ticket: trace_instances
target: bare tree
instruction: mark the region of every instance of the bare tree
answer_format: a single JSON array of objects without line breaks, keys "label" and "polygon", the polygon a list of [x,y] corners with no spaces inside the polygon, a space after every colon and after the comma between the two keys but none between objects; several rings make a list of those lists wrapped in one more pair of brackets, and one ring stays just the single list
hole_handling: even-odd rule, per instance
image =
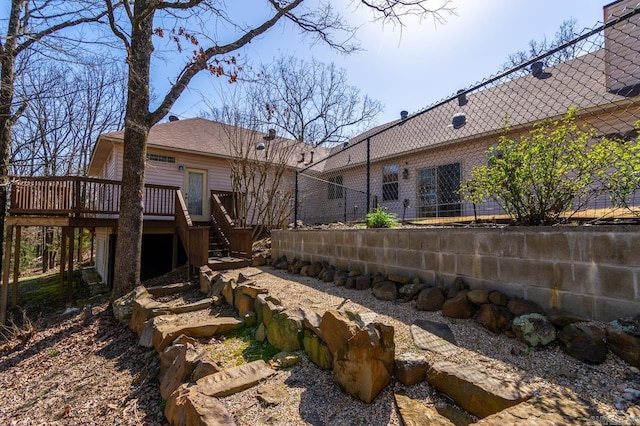
[{"label": "bare tree", "polygon": [[47,43],[60,55],[68,51],[68,45],[78,38],[62,37],[64,30],[81,25],[98,22],[107,12],[95,6],[95,2],[88,0],[67,1],[63,0],[12,0],[8,19],[0,37],[0,258],[2,258],[4,246],[4,228],[7,204],[7,197],[9,162],[12,139],[12,127],[27,107],[27,99],[15,99],[16,68],[24,56],[30,54],[38,47],[44,48]]},{"label": "bare tree", "polygon": [[250,93],[252,102],[263,106],[267,112],[264,116],[265,122],[274,127],[282,134],[295,140],[315,146],[326,145],[333,145],[348,141],[350,137],[363,131],[371,126],[375,118],[383,109],[381,103],[366,96],[362,96],[358,88],[348,84],[345,70],[337,68],[333,63],[328,65],[313,59],[309,63],[292,57],[280,57],[274,64],[261,67],[259,83],[254,85]]},{"label": "bare tree", "polygon": [[[563,21],[556,33],[551,41],[547,40],[546,35],[541,41],[530,40],[528,50],[519,51],[508,55],[508,60],[503,65],[504,70],[513,68],[566,44],[568,45],[547,56],[544,59],[545,66],[553,66],[574,58],[589,51],[599,48],[601,43],[590,39],[586,39],[576,43],[567,44],[579,36],[576,18]],[[529,70],[523,69],[514,73],[511,78],[527,75]]]},{"label": "bare tree", "polygon": [[[298,0],[265,0],[258,5],[264,13],[260,24],[253,26],[246,25],[242,16],[232,17],[223,2],[202,0],[177,0],[171,1],[139,0],[118,5],[111,0],[105,0],[113,33],[120,39],[127,53],[128,75],[128,95],[125,118],[123,171],[116,253],[113,297],[119,297],[139,284],[143,217],[144,166],[147,138],[151,127],[165,116],[195,75],[205,70],[217,76],[225,76],[234,82],[241,71],[234,53],[257,37],[263,35],[281,21],[290,21],[303,32],[341,52],[349,53],[357,47],[351,42],[354,30],[329,4]],[[175,43],[176,52],[190,51],[181,70],[154,110],[150,110],[151,59],[155,48],[153,35]],[[382,21],[399,22],[404,12],[428,17],[447,9],[448,1],[441,9],[433,11],[425,8],[427,0],[372,0],[366,4]],[[160,24],[154,25],[155,17]]]}]

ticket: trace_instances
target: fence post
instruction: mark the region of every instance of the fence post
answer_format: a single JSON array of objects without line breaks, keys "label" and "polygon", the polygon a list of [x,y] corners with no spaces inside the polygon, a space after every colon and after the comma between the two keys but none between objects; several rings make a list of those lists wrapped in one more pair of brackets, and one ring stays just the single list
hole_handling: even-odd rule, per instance
[{"label": "fence post", "polygon": [[366,213],[369,213],[370,209],[370,153],[370,138],[367,138],[366,143],[366,183],[367,187],[366,202],[367,206]]},{"label": "fence post", "polygon": [[298,218],[298,182],[299,174],[297,170],[295,173],[295,179],[294,200],[294,229],[297,229],[298,225],[297,226]]}]

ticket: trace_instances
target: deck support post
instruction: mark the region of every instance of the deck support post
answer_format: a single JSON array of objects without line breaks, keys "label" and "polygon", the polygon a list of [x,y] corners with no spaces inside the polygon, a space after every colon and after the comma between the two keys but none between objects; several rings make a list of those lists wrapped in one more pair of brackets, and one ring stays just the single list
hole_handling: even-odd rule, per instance
[{"label": "deck support post", "polygon": [[18,295],[18,283],[20,268],[20,261],[21,239],[21,234],[22,226],[16,226],[15,233],[14,263],[13,268],[13,278],[12,295],[11,308],[15,309],[17,305]]},{"label": "deck support post", "polygon": [[6,230],[4,255],[2,271],[2,286],[0,290],[0,325],[6,325],[7,313],[8,290],[10,274],[11,248],[13,237],[13,226],[7,226]]},{"label": "deck support post", "polygon": [[63,227],[61,233],[61,239],[60,262],[59,290],[59,297],[60,301],[64,300],[64,276],[66,264],[67,244],[67,227]]},{"label": "deck support post", "polygon": [[71,306],[73,299],[73,286],[74,282],[73,269],[74,254],[75,232],[75,228],[69,228],[68,235],[69,233],[69,245],[68,268],[67,280],[66,303],[67,307]]},{"label": "deck support post", "polygon": [[178,254],[178,241],[179,237],[177,228],[175,228],[173,233],[172,244],[172,270],[174,270],[177,268]]}]

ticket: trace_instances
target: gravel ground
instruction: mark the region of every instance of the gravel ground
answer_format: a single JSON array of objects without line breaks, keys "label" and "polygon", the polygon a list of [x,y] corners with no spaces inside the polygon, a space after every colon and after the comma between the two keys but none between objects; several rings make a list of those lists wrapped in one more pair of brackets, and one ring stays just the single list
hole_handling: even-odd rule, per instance
[{"label": "gravel ground", "polygon": [[[470,321],[443,317],[440,312],[425,312],[416,310],[414,302],[404,303],[387,302],[376,299],[370,291],[359,291],[336,286],[313,279],[266,267],[241,269],[242,273],[255,280],[288,307],[304,306],[312,308],[321,314],[329,309],[344,309],[359,313],[375,312],[378,320],[395,328],[396,354],[411,352],[423,354],[430,363],[444,359],[463,364],[479,365],[506,379],[527,384],[536,393],[557,393],[574,398],[582,398],[612,424],[635,424],[638,407],[626,402],[617,410],[616,403],[620,404],[622,391],[626,388],[640,388],[640,375],[611,352],[604,364],[590,365],[565,355],[557,344],[543,349],[530,349],[518,340],[491,333]],[[286,384],[290,389],[289,398],[283,403],[274,407],[264,407],[255,397],[260,386],[222,399],[239,425],[401,425],[393,403],[393,391],[401,391],[431,407],[442,409],[451,404],[446,398],[432,390],[426,382],[408,388],[395,380],[370,404],[365,404],[343,393],[332,379],[332,373],[319,369],[304,357],[302,363],[288,370],[280,371],[276,378],[268,381]],[[460,348],[459,353],[446,357],[419,349],[413,343],[409,327],[417,318],[447,323],[452,330]]]}]

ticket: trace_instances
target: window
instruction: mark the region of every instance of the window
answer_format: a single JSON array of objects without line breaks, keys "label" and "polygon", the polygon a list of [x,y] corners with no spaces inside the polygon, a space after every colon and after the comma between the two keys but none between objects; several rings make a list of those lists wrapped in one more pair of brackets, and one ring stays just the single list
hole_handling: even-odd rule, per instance
[{"label": "window", "polygon": [[417,213],[418,217],[436,217],[459,216],[461,212],[460,193],[459,195],[460,184],[461,168],[459,163],[455,163],[417,171],[418,178],[417,191],[418,209]]},{"label": "window", "polygon": [[150,161],[154,161],[168,163],[175,163],[177,159],[173,156],[169,156],[157,154],[147,153],[146,158]]},{"label": "window", "polygon": [[389,201],[398,200],[399,197],[398,184],[399,166],[396,164],[391,164],[383,166],[382,189],[383,201]]},{"label": "window", "polygon": [[341,176],[336,176],[328,178],[329,185],[328,186],[328,199],[340,199],[344,198],[343,176],[339,175]]},{"label": "window", "polygon": [[487,165],[490,167],[494,165],[496,159],[502,159],[504,154],[501,150],[498,149],[499,144],[498,143],[494,143],[489,146],[489,149],[487,150],[488,160]]}]

